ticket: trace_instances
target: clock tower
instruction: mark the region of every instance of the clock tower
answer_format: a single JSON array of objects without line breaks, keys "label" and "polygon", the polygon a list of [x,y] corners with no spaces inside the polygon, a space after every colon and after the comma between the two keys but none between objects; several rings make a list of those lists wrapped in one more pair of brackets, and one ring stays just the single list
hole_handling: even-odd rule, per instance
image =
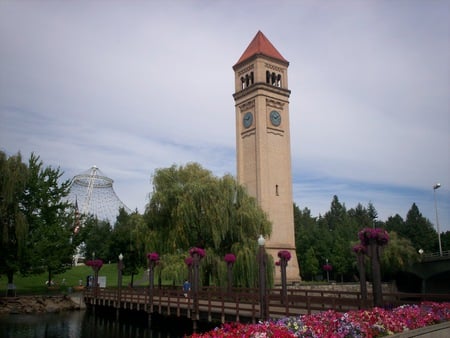
[{"label": "clock tower", "polygon": [[[235,92],[233,96],[235,101],[236,119],[237,177],[239,183],[245,186],[249,194],[255,197],[260,206],[267,214],[272,224],[272,233],[266,240],[266,250],[277,262],[279,250],[288,250],[292,257],[287,266],[287,278],[288,282],[300,281],[300,273],[295,248],[292,187],[290,136],[289,113],[289,97],[291,92],[288,88],[288,77],[287,70],[289,63],[276,49],[260,30],[256,35],[233,68],[235,75]],[[276,269],[275,283],[279,284],[281,280],[280,269]]]}]

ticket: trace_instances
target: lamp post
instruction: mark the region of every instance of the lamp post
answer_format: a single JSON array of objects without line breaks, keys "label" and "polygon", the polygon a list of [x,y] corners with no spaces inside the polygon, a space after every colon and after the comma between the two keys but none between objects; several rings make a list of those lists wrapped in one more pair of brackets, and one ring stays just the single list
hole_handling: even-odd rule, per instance
[{"label": "lamp post", "polygon": [[290,260],[291,256],[290,252],[286,250],[283,250],[278,252],[278,256],[280,259],[280,261],[276,263],[278,264],[276,265],[280,265],[281,271],[281,275],[282,289],[281,294],[282,298],[281,300],[282,304],[287,304],[287,278],[286,271],[288,263],[289,259]]},{"label": "lamp post", "polygon": [[123,260],[123,255],[121,252],[118,257],[118,284],[117,300],[116,307],[116,317],[117,321],[119,319],[121,302],[121,294],[122,280]]},{"label": "lamp post", "polygon": [[236,256],[234,254],[230,253],[225,255],[224,259],[227,265],[227,292],[228,296],[231,296],[232,290],[232,284],[233,278],[232,269],[233,265],[236,260]]},{"label": "lamp post", "polygon": [[365,245],[361,244],[360,244],[353,247],[353,250],[357,257],[357,265],[359,273],[361,299],[363,304],[362,307],[365,308],[367,307],[367,289],[365,271],[365,254],[367,254],[367,249]]},{"label": "lamp post", "polygon": [[121,289],[122,285],[122,279],[123,261],[123,255],[121,252],[118,257],[119,258],[118,265],[118,300],[120,304]]},{"label": "lamp post", "polygon": [[193,297],[193,329],[196,333],[197,326],[197,322],[199,319],[199,302],[198,298],[199,286],[199,267],[200,261],[206,254],[205,250],[197,247],[192,247],[189,251],[191,258],[192,256],[193,272],[193,281],[192,285]]},{"label": "lamp post", "polygon": [[440,188],[441,186],[441,184],[440,183],[436,183],[433,187],[434,196],[434,200],[436,217],[436,224],[438,235],[439,253],[441,257],[443,255],[442,250],[441,240],[440,233],[439,223],[438,218],[437,201],[436,196],[436,190]]},{"label": "lamp post", "polygon": [[264,244],[265,246],[265,240],[262,234],[258,237],[259,252],[258,256],[259,268],[259,287],[260,309],[260,316],[262,320],[266,320],[266,296],[265,298],[266,290],[266,262],[265,249]]},{"label": "lamp post", "polygon": [[159,254],[155,252],[153,252],[147,254],[148,263],[149,283],[149,309],[149,313],[153,312],[153,299],[154,279],[154,269],[159,260]]}]

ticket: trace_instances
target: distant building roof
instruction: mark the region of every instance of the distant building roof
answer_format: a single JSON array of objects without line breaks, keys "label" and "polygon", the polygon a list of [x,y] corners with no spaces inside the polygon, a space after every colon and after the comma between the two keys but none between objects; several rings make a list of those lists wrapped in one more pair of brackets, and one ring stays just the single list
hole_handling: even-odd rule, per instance
[{"label": "distant building roof", "polygon": [[83,214],[89,214],[94,216],[100,220],[104,220],[109,222],[113,227],[119,213],[119,209],[124,208],[128,213],[132,211],[119,199],[113,188],[113,180],[105,175],[101,170],[94,165],[92,168],[74,177],[70,189],[67,199],[70,202],[75,206],[80,207],[80,212]]},{"label": "distant building roof", "polygon": [[235,65],[237,65],[256,55],[264,55],[281,61],[285,63],[289,63],[278,51],[261,31],[258,31],[256,35],[250,43],[247,48],[239,59]]}]

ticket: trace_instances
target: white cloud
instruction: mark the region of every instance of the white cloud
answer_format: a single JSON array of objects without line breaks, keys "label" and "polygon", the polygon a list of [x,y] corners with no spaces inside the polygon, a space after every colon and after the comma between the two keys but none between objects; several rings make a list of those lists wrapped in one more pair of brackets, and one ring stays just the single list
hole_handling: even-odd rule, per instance
[{"label": "white cloud", "polygon": [[0,2],[0,148],[10,154],[20,151],[26,156],[33,150],[48,164],[61,167],[69,178],[95,164],[115,181],[116,192],[129,207],[143,209],[151,188],[151,176],[155,169],[195,161],[216,174],[235,173],[234,77],[232,67],[258,30],[262,30],[282,54],[290,61],[289,76],[294,187],[296,204],[309,207],[315,215],[327,211],[334,194],[349,208],[372,201],[382,218],[398,212],[403,218],[414,201],[425,216],[434,223],[433,184],[439,180],[443,187],[437,192],[441,229],[450,230],[450,145],[449,82],[449,11],[446,2],[396,1],[330,3],[311,1],[279,1],[275,7],[271,1],[243,2],[238,10],[226,1],[206,2],[193,1],[111,3],[97,2]]}]

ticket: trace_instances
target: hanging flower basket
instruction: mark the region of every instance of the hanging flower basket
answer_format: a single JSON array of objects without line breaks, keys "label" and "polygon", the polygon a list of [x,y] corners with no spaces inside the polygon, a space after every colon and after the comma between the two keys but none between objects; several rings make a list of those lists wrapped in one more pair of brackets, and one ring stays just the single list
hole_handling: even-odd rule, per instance
[{"label": "hanging flower basket", "polygon": [[95,260],[90,260],[86,262],[86,265],[91,267],[96,271],[100,270],[103,265],[103,261],[100,259],[93,259]]},{"label": "hanging flower basket", "polygon": [[328,264],[326,264],[323,266],[323,270],[326,271],[332,271],[332,265]]},{"label": "hanging flower basket", "polygon": [[278,252],[278,256],[280,259],[284,259],[285,261],[289,261],[291,259],[291,255],[289,251],[285,250],[283,250]]},{"label": "hanging flower basket", "polygon": [[359,232],[359,238],[361,242],[361,244],[366,246],[370,244],[371,243],[375,242],[377,245],[382,246],[386,245],[389,241],[389,236],[386,230],[385,230],[381,228],[365,228]]},{"label": "hanging flower basket", "polygon": [[357,254],[366,254],[367,252],[367,247],[361,244],[357,244],[359,245],[355,245],[352,249],[354,253],[355,252]]},{"label": "hanging flower basket", "polygon": [[192,257],[188,257],[184,259],[185,264],[189,267],[192,266],[193,262],[193,261]]},{"label": "hanging flower basket", "polygon": [[195,248],[191,248],[189,252],[192,257],[194,254],[198,254],[199,257],[202,258],[205,256],[205,250],[201,248],[193,247]]},{"label": "hanging flower basket", "polygon": [[159,260],[159,254],[155,252],[151,252],[153,253],[148,253],[147,255],[147,259],[151,262],[158,262]]},{"label": "hanging flower basket", "polygon": [[224,259],[227,264],[233,264],[236,260],[236,256],[234,254],[230,253],[229,253],[225,255]]}]

